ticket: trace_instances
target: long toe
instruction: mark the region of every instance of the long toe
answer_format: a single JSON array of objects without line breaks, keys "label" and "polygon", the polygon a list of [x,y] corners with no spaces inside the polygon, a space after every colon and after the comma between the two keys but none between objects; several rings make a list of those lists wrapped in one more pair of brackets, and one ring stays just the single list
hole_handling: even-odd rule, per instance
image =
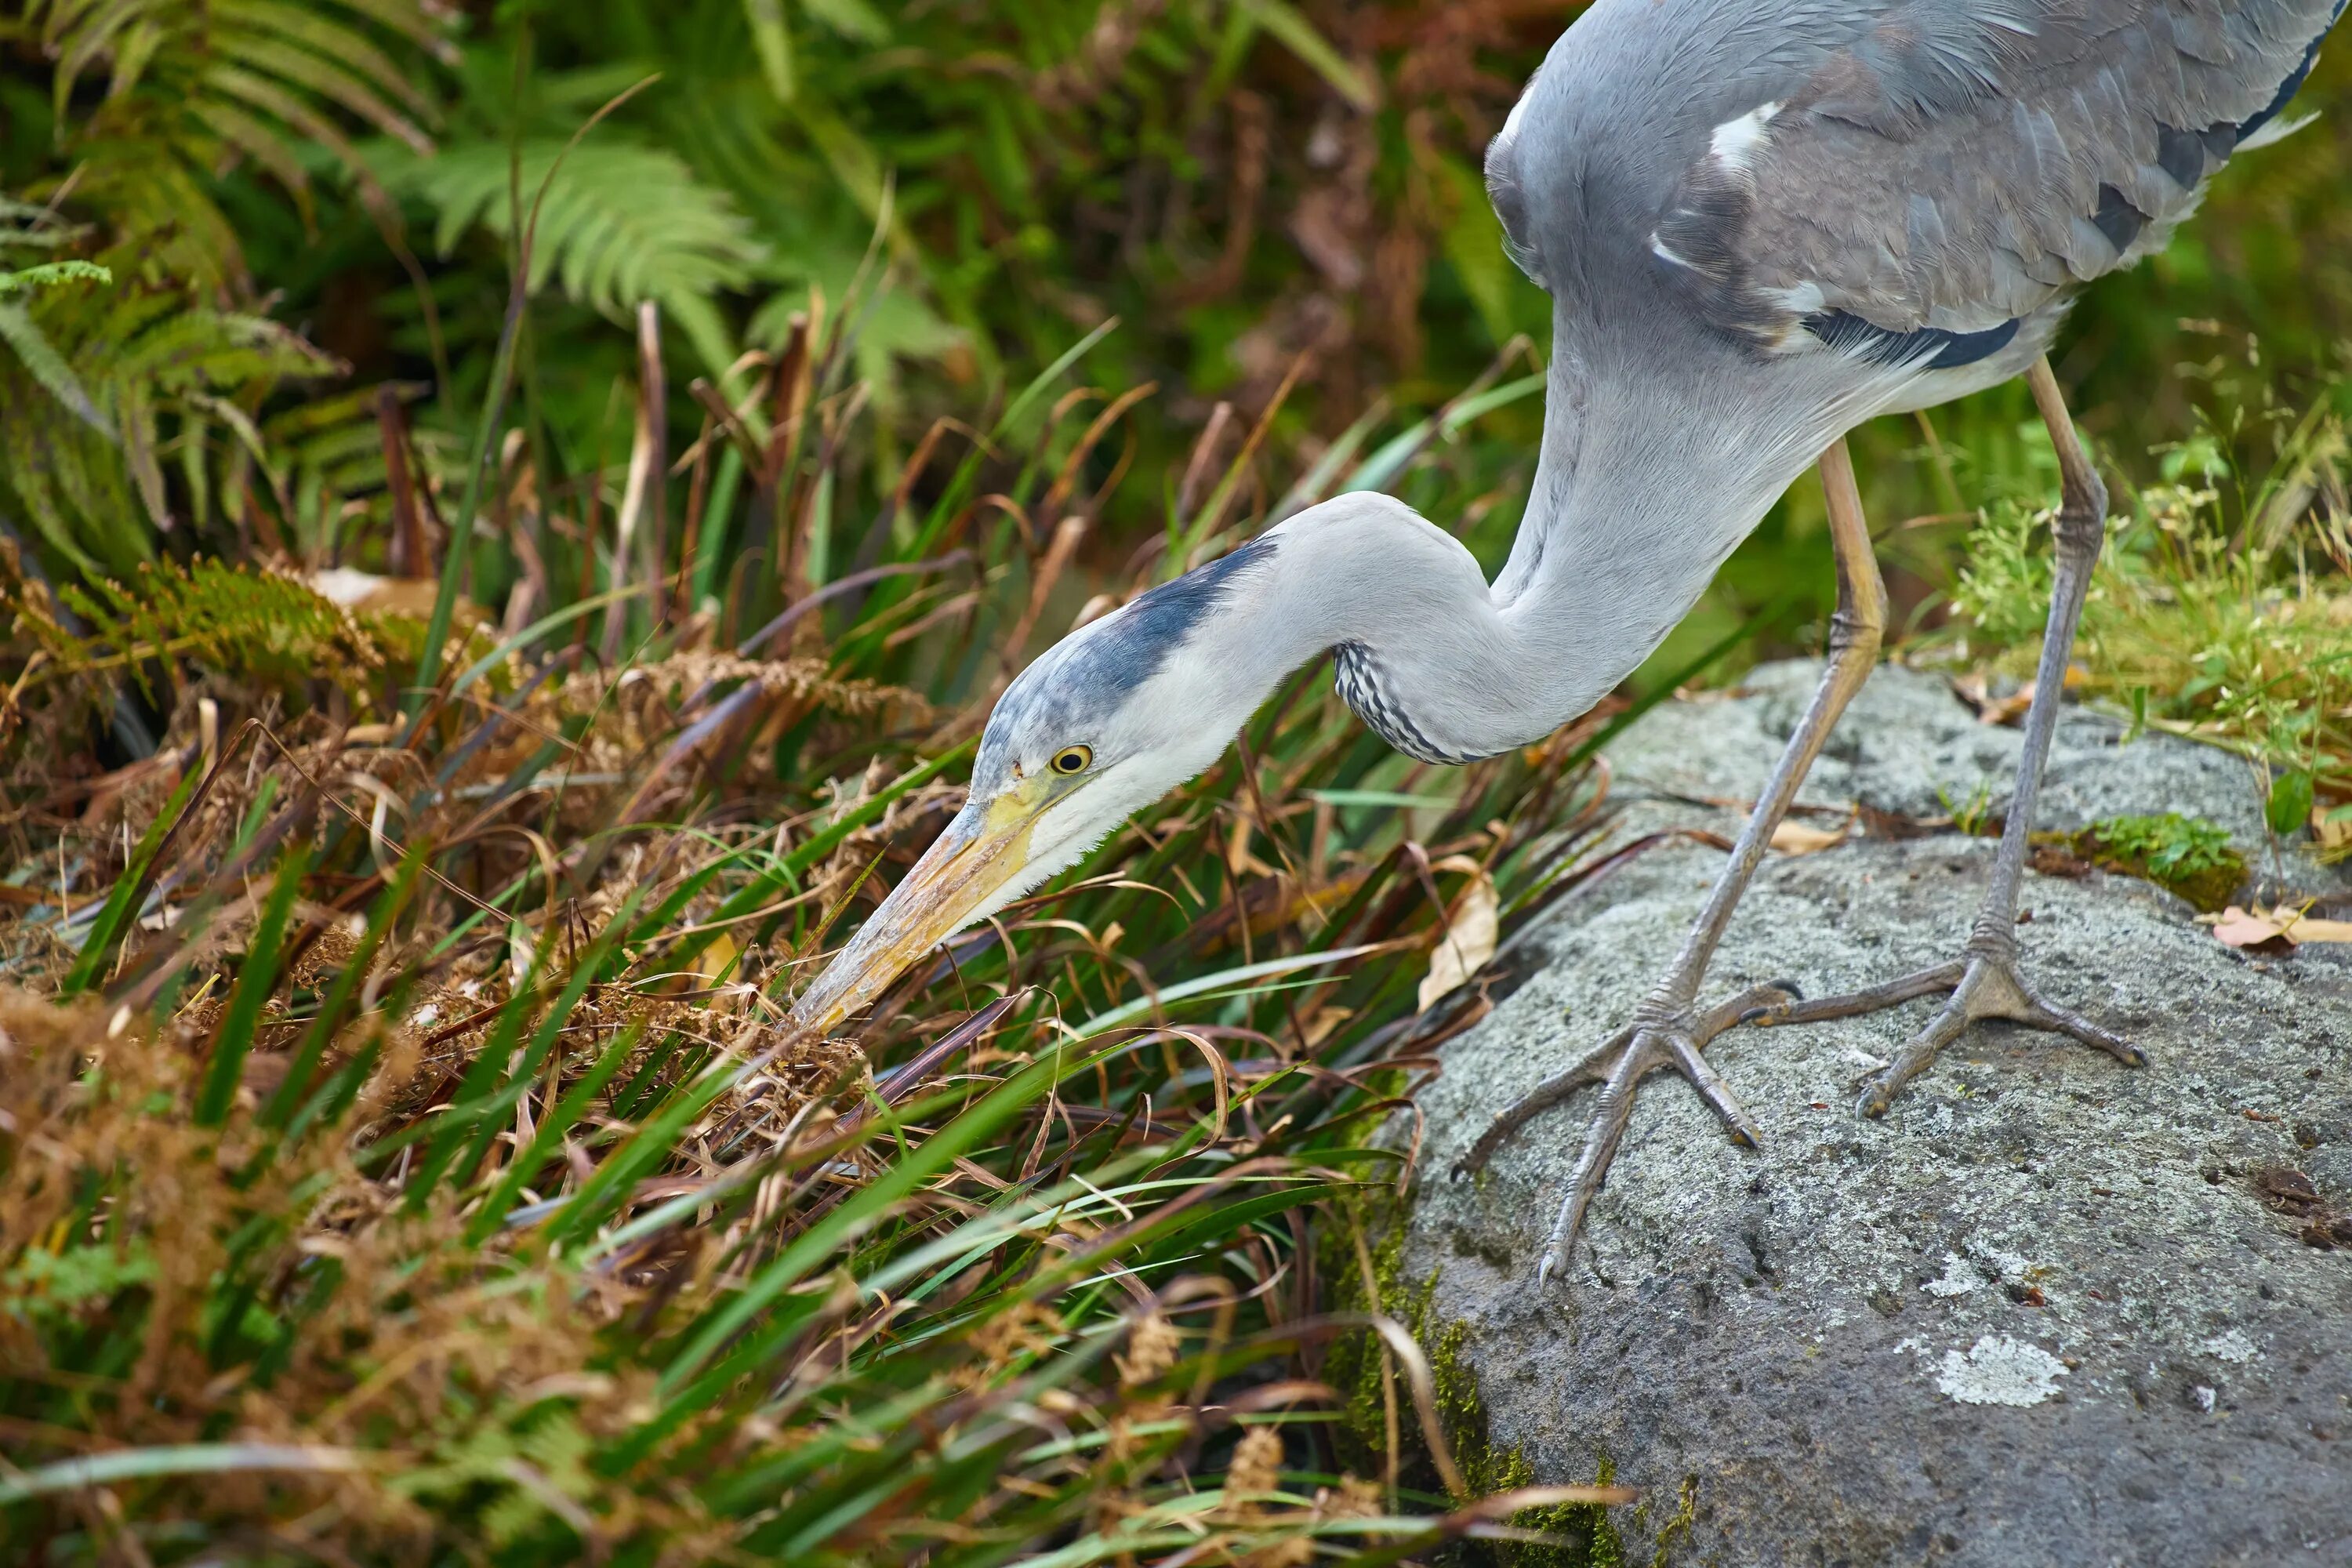
[{"label": "long toe", "polygon": [[[2096,1048],[2131,1068],[2147,1065],[2146,1054],[2121,1036],[2076,1014],[2047,1005],[2023,982],[2012,958],[1979,955],[1968,960],[1948,1001],[1933,1021],[1906,1044],[1887,1067],[1863,1082],[1856,1113],[1866,1118],[1883,1117],[1903,1088],[1933,1063],[1939,1052],[1974,1023],[1988,1018],[2003,1019]],[[1940,972],[1928,972],[1877,990],[1883,995]]]},{"label": "long toe", "polygon": [[1736,1143],[1751,1150],[1761,1148],[1761,1131],[1717,1071],[1701,1053],[1696,1043],[1688,1037],[1675,1037],[1668,1041],[1679,1068],[1720,1118]]},{"label": "long toe", "polygon": [[1650,1068],[1671,1057],[1667,1043],[1654,1032],[1635,1031],[1613,1066],[1603,1087],[1548,1241],[1538,1273],[1538,1283],[1564,1267],[1591,1201],[1601,1187],[1630,1120],[1639,1085]]},{"label": "long toe", "polygon": [[1927,1027],[1910,1038],[1885,1068],[1864,1079],[1855,1114],[1873,1120],[1884,1116],[1901,1089],[1932,1063],[1941,1049],[1962,1033],[1972,1020],[1965,986],[1952,996]]},{"label": "long toe", "polygon": [[1965,961],[1955,960],[1855,991],[1809,1000],[1801,998],[1763,1005],[1738,1021],[1761,1027],[1832,1021],[1883,1011],[1920,998],[1951,993],[1961,984],[1968,970]]},{"label": "long toe", "polygon": [[2032,996],[2033,1016],[2025,1021],[2032,1026],[2065,1035],[2082,1044],[2102,1050],[2130,1068],[2147,1067],[2148,1059],[2145,1052],[2125,1037],[2077,1014],[2050,1005]]},{"label": "long toe", "polygon": [[1571,1066],[1548,1079],[1500,1112],[1468,1151],[1453,1163],[1451,1176],[1457,1181],[1470,1176],[1483,1169],[1501,1145],[1534,1118],[1565,1100],[1582,1086],[1609,1080],[1612,1069],[1632,1042],[1633,1030],[1628,1026]]}]

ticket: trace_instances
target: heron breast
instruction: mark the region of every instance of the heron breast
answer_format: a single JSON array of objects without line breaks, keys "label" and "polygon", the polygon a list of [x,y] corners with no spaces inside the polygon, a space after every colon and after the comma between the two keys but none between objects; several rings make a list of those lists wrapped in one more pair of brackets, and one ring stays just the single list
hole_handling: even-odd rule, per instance
[{"label": "heron breast", "polygon": [[1477,760],[1475,756],[1448,749],[1433,741],[1396,699],[1376,656],[1366,644],[1350,641],[1334,648],[1335,687],[1341,698],[1370,729],[1397,751],[1420,762],[1456,765]]}]

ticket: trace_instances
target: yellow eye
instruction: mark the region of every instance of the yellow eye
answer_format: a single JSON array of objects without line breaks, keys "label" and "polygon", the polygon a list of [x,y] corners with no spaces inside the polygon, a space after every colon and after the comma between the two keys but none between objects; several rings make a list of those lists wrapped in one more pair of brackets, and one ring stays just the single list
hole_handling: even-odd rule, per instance
[{"label": "yellow eye", "polygon": [[1090,765],[1092,755],[1091,749],[1084,745],[1074,745],[1063,749],[1053,757],[1050,765],[1055,773],[1066,775],[1073,775],[1082,773]]}]

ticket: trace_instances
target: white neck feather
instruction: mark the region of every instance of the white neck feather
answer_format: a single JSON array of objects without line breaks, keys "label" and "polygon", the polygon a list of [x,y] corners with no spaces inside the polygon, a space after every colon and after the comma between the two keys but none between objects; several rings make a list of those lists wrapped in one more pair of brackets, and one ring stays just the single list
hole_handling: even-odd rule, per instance
[{"label": "white neck feather", "polygon": [[[1398,500],[1380,494],[1349,494],[1308,510],[1269,531],[1273,558],[1235,594],[1228,611],[1237,642],[1268,662],[1240,705],[1245,712],[1288,670],[1338,649],[1341,693],[1393,744],[1425,760],[1465,762],[1531,742],[1586,711],[1652,653],[1696,601],[1730,548],[1751,529],[1787,479],[1759,476],[1728,492],[1674,497],[1681,516],[1712,524],[1692,538],[1667,520],[1575,511],[1540,523],[1532,513],[1504,576],[1491,588],[1469,550]],[[1534,507],[1549,501],[1539,479]]]}]

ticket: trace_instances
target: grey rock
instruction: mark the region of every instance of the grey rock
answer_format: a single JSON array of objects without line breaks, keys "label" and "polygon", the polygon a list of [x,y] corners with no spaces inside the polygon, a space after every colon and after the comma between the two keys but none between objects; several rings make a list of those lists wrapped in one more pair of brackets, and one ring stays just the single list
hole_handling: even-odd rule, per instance
[{"label": "grey rock", "polygon": [[[2107,817],[2173,812],[2226,827],[2259,881],[2245,891],[2271,900],[2300,896],[2336,900],[2352,892],[2352,867],[2319,865],[2304,841],[2273,844],[2263,825],[2266,784],[2252,763],[2218,748],[2154,733],[2123,744],[2124,723],[2106,714],[2071,707],[2062,713],[2036,815],[2036,827],[2071,832]],[[2019,729],[1983,724],[1937,675],[1891,665],[1877,671],[1850,706],[1801,791],[1799,805],[1819,813],[1843,814],[1853,804],[1908,818],[1937,818],[1972,805],[1994,818],[2005,815],[2022,741]],[[1756,797],[1814,689],[1820,666],[1792,659],[1759,668],[1733,697],[1714,696],[1658,709],[1611,750],[1620,784],[1638,797],[1689,804]],[[1727,814],[1706,824],[1736,831],[1738,818]],[[1687,809],[1671,815],[1677,824],[1699,825]]]},{"label": "grey rock", "polygon": [[[1722,856],[1698,844],[1664,844],[1552,914],[1530,940],[1549,962],[1444,1054],[1444,1073],[1421,1099],[1428,1132],[1404,1257],[1409,1280],[1435,1279],[1434,1322],[1462,1322],[1494,1443],[1520,1448],[1543,1481],[1590,1480],[1601,1455],[1657,1501],[1616,1516],[1635,1561],[1648,1561],[1685,1479],[1696,1479],[1696,1521],[1665,1547],[1670,1563],[2199,1565],[2352,1563],[2352,1252],[2315,1249],[2262,1195],[2265,1172],[2303,1171],[2338,1211],[2352,1210],[2352,967],[2319,949],[2267,960],[2223,948],[2177,898],[2130,878],[2027,879],[2026,973],[2056,1001],[2130,1033],[2153,1058],[2141,1071],[2072,1044],[1994,1023],[1972,1029],[1876,1123],[1853,1117],[1854,1081],[1930,1015],[1926,1001],[1868,1019],[1725,1036],[1708,1052],[1766,1135],[1760,1153],[1737,1150],[1688,1087],[1668,1075],[1651,1079],[1566,1277],[1538,1300],[1532,1274],[1591,1109],[1591,1091],[1534,1122],[1476,1181],[1450,1182],[1447,1168],[1498,1108],[1622,1023],[1695,915]],[[1948,834],[1768,859],[1718,955],[1706,995],[1784,976],[1822,995],[1952,957],[1991,862],[1991,843]],[[1725,831],[1737,818],[1696,801],[1752,797],[1811,678],[1805,667],[1771,668],[1739,698],[1668,706],[1627,735],[1613,759],[1630,834],[1681,822]],[[1937,789],[2000,781],[2017,738],[1979,725],[1931,679],[1889,668],[1873,679],[1803,798],[1835,810],[1856,799],[1914,816],[1937,810]],[[2260,797],[2235,758],[2163,736],[2120,747],[2107,721],[2068,715],[2044,823],[2168,809],[2215,818],[2258,844]]]}]

